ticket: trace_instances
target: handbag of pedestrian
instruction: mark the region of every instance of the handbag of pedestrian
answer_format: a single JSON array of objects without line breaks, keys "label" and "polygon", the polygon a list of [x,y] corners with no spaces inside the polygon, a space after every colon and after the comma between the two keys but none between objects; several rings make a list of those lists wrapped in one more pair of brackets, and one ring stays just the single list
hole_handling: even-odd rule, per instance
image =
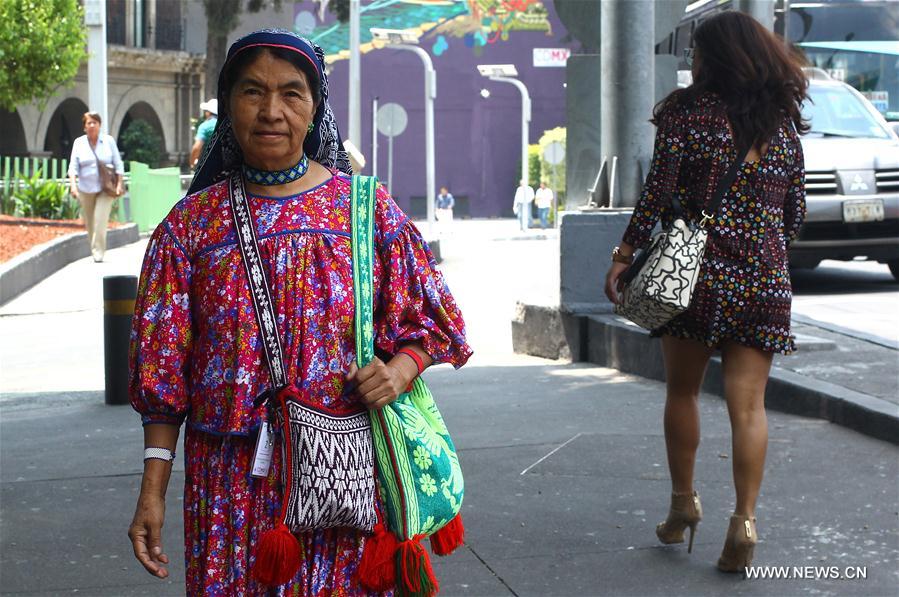
[{"label": "handbag of pedestrian", "polygon": [[623,316],[642,327],[651,330],[661,327],[688,309],[694,292],[708,239],[708,227],[713,221],[727,191],[731,186],[748,151],[740,149],[737,153],[738,158],[726,172],[719,182],[714,196],[707,208],[702,211],[703,219],[697,224],[687,221],[678,201],[673,199],[676,217],[668,228],[655,234],[648,247],[637,254],[633,262],[621,276],[622,286],[619,303],[615,305],[615,313]]},{"label": "handbag of pedestrian", "polygon": [[97,155],[93,148],[90,148],[96,160],[98,172],[101,184],[101,188],[102,192],[113,197],[118,197],[118,189],[119,175],[115,170],[115,166],[101,161]]}]

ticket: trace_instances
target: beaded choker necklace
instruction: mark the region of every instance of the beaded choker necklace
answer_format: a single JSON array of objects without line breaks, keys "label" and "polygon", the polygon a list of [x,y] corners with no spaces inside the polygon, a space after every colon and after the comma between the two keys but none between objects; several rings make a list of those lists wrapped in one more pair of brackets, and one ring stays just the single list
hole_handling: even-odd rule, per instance
[{"label": "beaded choker necklace", "polygon": [[304,153],[299,162],[293,167],[277,171],[260,170],[244,164],[242,168],[246,181],[256,184],[266,186],[285,184],[298,180],[305,175],[308,169],[308,158]]}]

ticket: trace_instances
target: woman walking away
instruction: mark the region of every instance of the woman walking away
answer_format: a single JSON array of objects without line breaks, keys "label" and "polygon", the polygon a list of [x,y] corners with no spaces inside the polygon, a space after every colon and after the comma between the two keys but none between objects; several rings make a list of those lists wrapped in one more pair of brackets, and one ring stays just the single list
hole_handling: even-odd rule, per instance
[{"label": "woman walking away", "polygon": [[109,135],[100,133],[102,117],[98,112],[86,112],[82,118],[85,135],[77,138],[73,144],[68,171],[70,191],[71,195],[78,198],[81,205],[82,217],[86,227],[92,255],[95,262],[102,262],[105,254],[107,229],[111,208],[115,198],[123,194],[123,183],[124,167],[115,140]]},{"label": "woman walking away", "polygon": [[[462,366],[470,356],[461,315],[420,233],[382,187],[375,196],[371,287],[374,307],[374,345],[380,356],[361,369],[356,368],[350,166],[329,102],[323,50],[287,31],[263,30],[240,39],[231,46],[218,82],[220,118],[188,193],[154,231],[145,257],[134,317],[131,353],[131,401],[144,423],[145,464],[140,494],[129,533],[136,558],[154,576],[166,579],[169,560],[160,541],[166,490],[181,424],[186,422],[184,512],[187,595],[368,595],[357,575],[376,512],[384,512],[374,489],[374,465],[363,466],[366,446],[360,438],[358,418],[391,402],[433,361]],[[283,433],[267,436],[276,398],[287,413],[289,396],[291,438],[295,415],[316,421],[312,444],[265,451],[288,441]],[[291,480],[321,472],[303,457],[310,454],[333,466],[300,497],[286,491]],[[315,516],[340,513],[339,524],[323,524],[318,518],[292,536],[284,522],[285,511]],[[273,359],[272,337],[280,358]]]},{"label": "woman walking away", "polygon": [[[716,350],[721,350],[725,395],[732,432],[733,468],[736,502],[718,565],[721,570],[735,572],[750,564],[757,539],[755,509],[763,474],[768,439],[764,395],[773,353],[790,354],[795,348],[789,325],[792,295],[787,260],[787,245],[797,236],[805,214],[804,167],[799,135],[808,131],[799,111],[808,87],[803,72],[780,40],[743,12],[729,11],[703,22],[694,32],[692,58],[693,85],[672,93],[656,107],[653,122],[658,126],[652,165],[641,196],[606,277],[605,290],[611,302],[619,302],[620,277],[633,259],[634,249],[647,246],[653,228],[659,219],[667,226],[678,213],[696,225],[707,215],[709,237],[690,308],[651,334],[661,337],[667,384],[664,427],[672,490],[670,512],[655,532],[664,544],[684,542],[684,531],[690,529],[690,549],[703,510],[693,484],[695,458],[700,438],[698,397],[710,356]],[[719,181],[734,164],[740,165],[717,211],[707,212]]]}]

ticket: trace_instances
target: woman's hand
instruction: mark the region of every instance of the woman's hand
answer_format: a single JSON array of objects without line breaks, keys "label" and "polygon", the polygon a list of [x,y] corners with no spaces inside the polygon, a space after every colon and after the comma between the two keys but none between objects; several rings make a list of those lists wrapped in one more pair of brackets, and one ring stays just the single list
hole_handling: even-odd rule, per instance
[{"label": "woman's hand", "polygon": [[606,275],[605,282],[605,294],[612,303],[619,304],[619,293],[623,285],[621,279],[621,275],[626,271],[629,266],[623,263],[613,261]]},{"label": "woman's hand", "polygon": [[[353,361],[346,377],[346,382],[355,385],[354,392],[368,409],[377,410],[396,400],[399,395],[403,393],[414,377],[409,377],[409,373],[395,364],[393,359],[389,365],[376,357],[367,365],[360,370]],[[417,371],[413,363],[412,367],[417,375]]]},{"label": "woman's hand", "polygon": [[131,540],[135,557],[149,573],[161,579],[168,578],[168,572],[165,567],[169,562],[168,556],[163,552],[161,536],[165,513],[165,497],[154,493],[142,491],[139,497],[134,518],[128,531],[128,535]]},{"label": "woman's hand", "polygon": [[119,177],[119,181],[117,182],[116,189],[116,196],[119,197],[123,195],[124,193],[124,188],[123,183],[121,177]]}]

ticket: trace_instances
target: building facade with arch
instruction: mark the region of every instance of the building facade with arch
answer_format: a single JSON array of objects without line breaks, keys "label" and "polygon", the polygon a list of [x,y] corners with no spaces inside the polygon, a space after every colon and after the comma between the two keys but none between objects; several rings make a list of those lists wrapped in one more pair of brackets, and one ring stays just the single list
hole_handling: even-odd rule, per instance
[{"label": "building facade with arch", "polygon": [[[199,118],[205,56],[186,52],[184,40],[187,20],[186,2],[182,0],[132,2],[109,0],[107,6],[108,114],[101,114],[108,133],[118,140],[132,120],[145,120],[159,136],[162,165],[186,166],[193,139],[193,123]],[[69,158],[72,141],[83,134],[82,115],[89,110],[87,64],[82,64],[74,80],[45,101],[17,106],[12,113],[0,109],[0,155]]]}]

